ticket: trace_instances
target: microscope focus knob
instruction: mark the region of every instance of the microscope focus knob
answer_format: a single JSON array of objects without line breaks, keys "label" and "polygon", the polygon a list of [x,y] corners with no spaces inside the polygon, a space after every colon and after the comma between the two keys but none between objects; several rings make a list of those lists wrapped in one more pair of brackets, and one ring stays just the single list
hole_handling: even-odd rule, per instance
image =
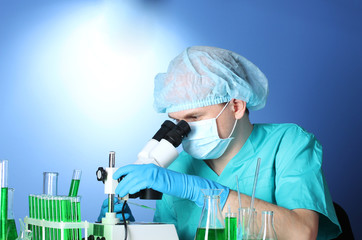
[{"label": "microscope focus knob", "polygon": [[107,178],[107,174],[106,170],[102,167],[99,167],[97,171],[96,172],[97,179],[98,181],[102,181],[104,183]]}]

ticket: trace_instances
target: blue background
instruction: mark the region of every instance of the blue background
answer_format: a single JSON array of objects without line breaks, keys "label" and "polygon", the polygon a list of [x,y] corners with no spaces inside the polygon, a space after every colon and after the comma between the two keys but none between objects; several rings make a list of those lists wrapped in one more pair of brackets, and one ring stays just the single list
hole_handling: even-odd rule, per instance
[{"label": "blue background", "polygon": [[[362,68],[362,3],[358,1],[328,1],[324,0],[290,1],[211,0],[197,1],[156,0],[110,1],[91,0],[87,1],[56,0],[52,1],[0,0],[0,159],[9,159],[9,186],[15,188],[14,214],[16,219],[26,217],[28,210],[27,195],[42,193],[42,172],[47,171],[59,171],[59,194],[67,195],[73,169],[83,169],[83,174],[79,193],[82,197],[82,219],[94,222],[98,214],[100,205],[105,197],[102,184],[96,181],[95,172],[98,167],[107,165],[108,151],[115,150],[117,167],[136,161],[136,155],[167,116],[153,112],[152,105],[153,78],[155,74],[166,70],[169,61],[186,47],[193,45],[208,45],[229,49],[241,54],[256,64],[269,78],[270,92],[266,108],[250,114],[253,122],[273,123],[292,122],[300,125],[317,136],[324,148],[323,168],[333,199],[344,207],[349,215],[356,238],[362,238],[359,218],[362,214],[361,201],[361,116],[362,102],[360,97]],[[154,211],[131,206],[137,221],[151,221]],[[133,200],[146,205],[154,207],[154,201]]]}]

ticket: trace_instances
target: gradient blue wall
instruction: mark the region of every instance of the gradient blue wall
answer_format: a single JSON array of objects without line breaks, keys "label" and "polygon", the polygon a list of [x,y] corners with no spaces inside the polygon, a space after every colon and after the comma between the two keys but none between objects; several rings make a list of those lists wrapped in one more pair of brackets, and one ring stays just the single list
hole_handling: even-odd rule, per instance
[{"label": "gradient blue wall", "polygon": [[[91,221],[96,219],[99,207],[104,197],[102,184],[96,181],[94,170],[107,164],[108,151],[115,150],[117,166],[133,162],[137,153],[166,116],[154,112],[152,108],[153,77],[157,72],[165,71],[169,60],[189,45],[209,45],[230,49],[243,55],[260,67],[269,79],[270,93],[266,107],[262,110],[251,114],[252,122],[294,122],[315,134],[324,147],[324,157],[323,168],[333,199],[344,207],[350,217],[357,240],[362,237],[359,220],[362,213],[361,202],[361,118],[362,102],[360,96],[362,89],[362,4],[357,1],[238,1],[234,0],[182,1],[153,0],[145,1],[101,1],[97,0],[81,1],[0,0],[0,159],[9,159],[9,185],[15,188],[15,219],[22,218],[28,214],[27,194],[42,192],[42,171],[59,171],[59,194],[67,194],[73,169],[78,168],[84,170],[81,185],[83,219]],[[131,206],[138,220],[148,221],[152,219],[153,212]],[[155,203],[135,200],[151,206]]]}]

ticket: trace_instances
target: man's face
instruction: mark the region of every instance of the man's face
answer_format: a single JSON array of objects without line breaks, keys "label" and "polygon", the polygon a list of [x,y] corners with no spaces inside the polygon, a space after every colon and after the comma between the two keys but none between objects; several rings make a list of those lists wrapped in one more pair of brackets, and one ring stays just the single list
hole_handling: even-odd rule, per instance
[{"label": "man's face", "polygon": [[[177,121],[184,120],[187,122],[192,122],[204,120],[214,118],[220,113],[225,105],[225,103],[219,104],[203,107],[185,110],[177,112],[169,113],[168,116],[173,119]],[[236,119],[232,110],[233,106],[232,104],[228,104],[228,105],[217,119],[216,121],[217,123],[219,137],[223,139],[228,138],[230,134],[235,123]]]}]

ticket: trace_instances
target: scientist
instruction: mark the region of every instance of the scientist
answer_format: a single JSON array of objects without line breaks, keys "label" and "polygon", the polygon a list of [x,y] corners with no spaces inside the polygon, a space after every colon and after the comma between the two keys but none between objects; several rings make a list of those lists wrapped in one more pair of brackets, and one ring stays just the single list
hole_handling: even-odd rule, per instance
[{"label": "scientist", "polygon": [[171,62],[166,73],[160,73],[155,77],[154,106],[159,113],[168,113],[169,117],[177,121],[184,120],[189,123],[192,132],[181,142],[184,150],[168,169],[161,168],[152,164],[144,165],[128,165],[119,169],[114,175],[114,179],[127,175],[117,186],[116,193],[122,197],[129,193],[135,193],[142,189],[150,188],[164,193],[162,200],[157,202],[154,221],[175,224],[180,239],[194,239],[203,204],[203,195],[200,189],[223,189],[220,200],[224,212],[229,205],[234,213],[238,210],[238,196],[235,176],[238,176],[242,206],[246,207],[250,206],[252,189],[257,159],[261,158],[260,171],[256,191],[255,208],[259,215],[264,210],[274,211],[274,224],[278,239],[332,239],[340,233],[340,227],[334,211],[333,204],[322,170],[322,147],[314,136],[295,124],[252,124],[249,119],[249,111],[260,109],[264,107],[268,93],[268,83],[264,74],[252,63],[236,53],[220,48],[199,46],[187,48]]}]

